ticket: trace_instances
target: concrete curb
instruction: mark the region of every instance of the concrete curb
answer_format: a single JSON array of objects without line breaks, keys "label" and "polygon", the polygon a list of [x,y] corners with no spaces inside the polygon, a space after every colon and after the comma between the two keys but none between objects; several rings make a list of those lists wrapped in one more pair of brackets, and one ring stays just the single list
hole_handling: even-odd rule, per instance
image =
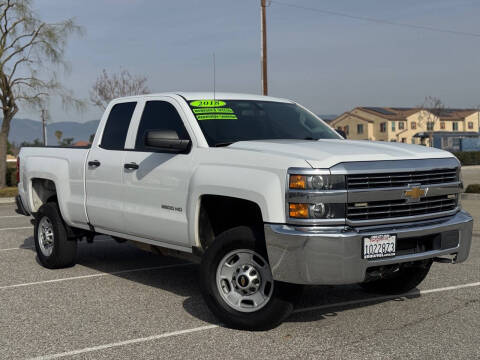
[{"label": "concrete curb", "polygon": [[15,198],[13,197],[6,197],[4,198],[0,198],[0,204],[6,204],[15,203]]},{"label": "concrete curb", "polygon": [[462,193],[461,195],[461,199],[468,200],[480,200],[480,194],[474,193]]}]

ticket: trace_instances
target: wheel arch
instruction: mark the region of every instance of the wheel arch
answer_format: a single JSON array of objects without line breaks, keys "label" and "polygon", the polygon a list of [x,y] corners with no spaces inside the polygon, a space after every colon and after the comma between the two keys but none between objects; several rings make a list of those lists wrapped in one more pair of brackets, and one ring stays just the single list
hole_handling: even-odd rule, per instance
[{"label": "wheel arch", "polygon": [[213,194],[203,194],[199,199],[198,204],[197,215],[195,223],[196,227],[195,231],[196,235],[195,240],[196,246],[204,250],[211,244],[218,235],[227,230],[237,226],[248,226],[254,228],[258,233],[263,234],[263,224],[264,222],[260,206],[256,202],[246,199],[223,195]]}]

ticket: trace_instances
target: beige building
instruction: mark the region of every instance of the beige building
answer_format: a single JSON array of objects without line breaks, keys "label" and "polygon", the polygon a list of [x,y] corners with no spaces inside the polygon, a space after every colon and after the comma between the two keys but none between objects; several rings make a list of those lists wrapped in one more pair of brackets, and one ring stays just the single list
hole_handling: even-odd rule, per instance
[{"label": "beige building", "polygon": [[333,128],[343,130],[347,135],[347,139],[370,140],[400,142],[429,145],[429,136],[424,133],[437,132],[479,132],[479,125],[480,114],[479,110],[473,109],[445,109],[440,116],[436,116],[430,112],[419,108],[379,107],[358,107],[350,111],[345,113],[333,120],[330,124]]}]

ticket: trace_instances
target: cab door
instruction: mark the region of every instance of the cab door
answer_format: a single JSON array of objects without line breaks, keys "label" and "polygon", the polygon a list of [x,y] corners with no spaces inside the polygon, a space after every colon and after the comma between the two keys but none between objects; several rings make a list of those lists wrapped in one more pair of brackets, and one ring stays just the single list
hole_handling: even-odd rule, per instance
[{"label": "cab door", "polygon": [[192,159],[191,150],[187,153],[179,153],[168,149],[148,148],[144,143],[146,132],[150,130],[165,130],[174,131],[182,141],[192,139],[185,127],[183,111],[173,98],[163,97],[146,101],[140,118],[136,133],[132,141],[132,149],[126,152],[123,171],[124,193],[124,212],[126,228],[126,232],[131,235],[181,246],[188,246],[187,198],[188,190],[188,181],[192,173]]},{"label": "cab door", "polygon": [[123,168],[125,153],[124,147],[130,123],[136,107],[137,102],[124,102],[113,105],[105,122],[103,133],[100,140],[96,139],[88,155],[85,172],[86,184],[86,209],[89,221],[97,230],[104,230],[124,233],[125,227],[123,209]]}]

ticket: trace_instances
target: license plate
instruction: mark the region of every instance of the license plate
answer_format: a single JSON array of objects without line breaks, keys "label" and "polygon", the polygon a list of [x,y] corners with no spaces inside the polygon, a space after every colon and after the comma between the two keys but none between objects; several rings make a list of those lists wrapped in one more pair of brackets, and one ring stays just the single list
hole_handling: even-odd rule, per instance
[{"label": "license plate", "polygon": [[369,237],[363,237],[363,258],[367,259],[389,257],[395,256],[396,244],[396,235],[384,234],[379,235],[373,235]]}]

